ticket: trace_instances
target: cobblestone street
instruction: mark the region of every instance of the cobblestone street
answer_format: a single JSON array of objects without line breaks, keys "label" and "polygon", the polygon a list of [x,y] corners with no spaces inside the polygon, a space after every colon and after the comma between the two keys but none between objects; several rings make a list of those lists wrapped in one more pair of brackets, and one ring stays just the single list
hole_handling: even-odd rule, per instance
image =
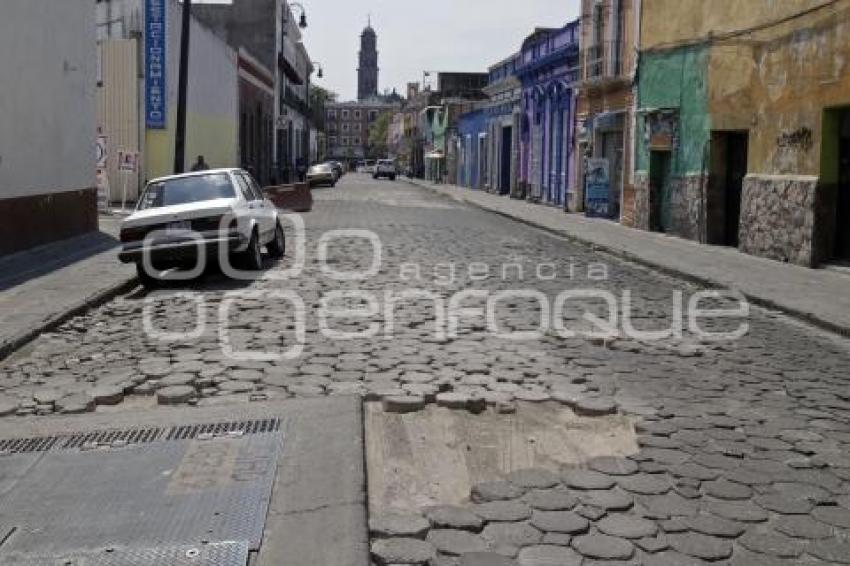
[{"label": "cobblestone street", "polygon": [[[626,416],[634,425],[640,450],[627,458],[599,457],[577,468],[515,470],[499,481],[474,486],[467,505],[432,507],[370,517],[373,557],[378,564],[501,565],[546,566],[605,563],[688,565],[706,561],[746,565],[850,563],[850,345],[844,340],[763,308],[749,307],[747,334],[737,340],[711,341],[686,329],[680,337],[651,338],[626,332],[624,317],[639,330],[658,330],[689,322],[676,322],[675,301],[687,302],[701,288],[408,184],[348,175],[333,189],[314,189],[315,207],[305,218],[306,240],[303,274],[284,280],[274,278],[293,267],[297,244],[289,228],[286,258],[278,264],[266,259],[267,271],[259,281],[234,282],[212,272],[196,282],[122,296],[37,339],[0,365],[0,414],[5,419],[180,404],[203,406],[329,395],[358,395],[390,412],[414,412],[433,404],[459,411],[513,414],[519,405],[552,404],[583,417]],[[363,280],[338,281],[327,273],[368,270],[376,256],[371,242],[344,232],[327,243],[327,261],[319,258],[320,238],[330,230],[369,230],[381,239],[379,273]],[[494,333],[482,317],[488,298],[502,296],[495,309],[501,331],[534,331],[540,326],[542,302],[575,336],[548,322],[540,335],[509,340]],[[558,294],[571,290],[607,291],[616,298],[617,332],[603,337],[584,313],[607,317],[610,307],[597,296],[558,302]],[[333,291],[361,291],[351,305],[370,309],[368,315],[322,318],[321,304]],[[303,344],[303,353],[293,360],[242,359],[224,351],[282,353]],[[702,327],[713,332],[738,328],[740,318],[705,318]],[[455,336],[447,307],[454,300],[464,307]],[[322,324],[335,332],[370,332],[359,339],[334,339]],[[702,304],[730,309],[735,303],[720,298]],[[302,300],[306,316],[303,328],[295,316]]]}]

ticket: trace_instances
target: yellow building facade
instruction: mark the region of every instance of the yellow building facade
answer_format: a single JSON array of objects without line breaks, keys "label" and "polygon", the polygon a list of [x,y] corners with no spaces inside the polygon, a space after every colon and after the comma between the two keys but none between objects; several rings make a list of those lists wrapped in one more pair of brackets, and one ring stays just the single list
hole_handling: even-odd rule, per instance
[{"label": "yellow building facade", "polygon": [[828,2],[809,0],[711,0],[645,0],[641,17],[639,107],[638,127],[640,135],[636,156],[638,225],[710,243],[736,246],[748,253],[809,266],[850,258],[850,153],[850,0]]}]

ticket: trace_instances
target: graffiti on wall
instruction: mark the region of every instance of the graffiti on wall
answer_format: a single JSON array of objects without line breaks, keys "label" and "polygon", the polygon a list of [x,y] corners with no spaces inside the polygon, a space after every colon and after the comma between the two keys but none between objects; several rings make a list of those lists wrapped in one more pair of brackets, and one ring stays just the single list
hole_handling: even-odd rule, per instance
[{"label": "graffiti on wall", "polygon": [[806,127],[802,127],[790,132],[784,132],[778,136],[776,142],[778,147],[783,148],[802,150],[807,152],[811,150],[813,146],[813,135],[812,130]]}]

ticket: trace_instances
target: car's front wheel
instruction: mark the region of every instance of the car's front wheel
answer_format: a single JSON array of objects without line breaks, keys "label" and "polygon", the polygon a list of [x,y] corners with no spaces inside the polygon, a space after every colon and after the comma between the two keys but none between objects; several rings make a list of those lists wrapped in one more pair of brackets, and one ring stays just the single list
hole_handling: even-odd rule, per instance
[{"label": "car's front wheel", "polygon": [[275,259],[279,259],[285,256],[285,238],[283,230],[279,223],[276,226],[273,240],[267,245],[267,249],[270,256]]},{"label": "car's front wheel", "polygon": [[240,257],[239,258],[245,269],[253,271],[259,271],[262,267],[262,261],[261,248],[257,231],[256,230],[252,233],[251,238],[245,251],[240,253]]}]

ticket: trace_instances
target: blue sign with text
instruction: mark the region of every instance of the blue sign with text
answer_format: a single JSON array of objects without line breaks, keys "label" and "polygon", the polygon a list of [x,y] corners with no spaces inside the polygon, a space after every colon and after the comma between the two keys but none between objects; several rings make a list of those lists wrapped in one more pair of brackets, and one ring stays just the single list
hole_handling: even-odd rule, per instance
[{"label": "blue sign with text", "polygon": [[151,129],[165,129],[167,113],[167,91],[166,87],[167,65],[167,0],[145,0],[145,104],[146,126]]}]

